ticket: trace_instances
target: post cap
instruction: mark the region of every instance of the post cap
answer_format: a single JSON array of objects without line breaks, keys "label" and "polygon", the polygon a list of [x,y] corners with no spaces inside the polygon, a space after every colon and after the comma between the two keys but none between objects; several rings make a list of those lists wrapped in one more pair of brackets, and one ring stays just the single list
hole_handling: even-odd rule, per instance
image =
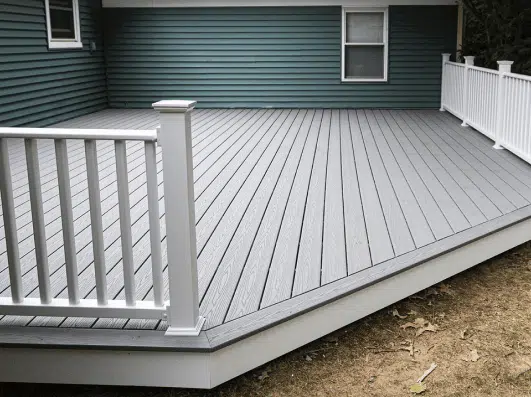
[{"label": "post cap", "polygon": [[444,57],[450,57],[451,55],[451,53],[442,53],[441,55]]},{"label": "post cap", "polygon": [[498,65],[511,65],[515,62],[513,61],[497,61]]},{"label": "post cap", "polygon": [[152,104],[152,107],[156,110],[162,112],[168,112],[181,113],[186,112],[193,109],[197,102],[188,100],[162,100]]},{"label": "post cap", "polygon": [[473,64],[475,57],[476,56],[464,56],[465,63],[469,64]]}]

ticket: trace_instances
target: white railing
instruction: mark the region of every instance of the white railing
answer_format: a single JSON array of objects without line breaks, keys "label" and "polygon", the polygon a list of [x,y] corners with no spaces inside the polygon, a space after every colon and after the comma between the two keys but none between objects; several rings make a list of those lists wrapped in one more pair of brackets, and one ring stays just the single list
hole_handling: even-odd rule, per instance
[{"label": "white railing", "polygon": [[445,66],[444,71],[443,80],[446,84],[443,96],[443,102],[450,111],[458,117],[462,117],[463,111],[463,103],[462,88],[464,84],[465,68],[463,64],[454,63],[448,61]]},{"label": "white railing", "polygon": [[[167,319],[169,324],[167,335],[198,335],[205,320],[198,315],[197,277],[190,113],[196,103],[189,101],[162,101],[153,105],[160,113],[161,125],[158,130],[113,130],[91,129],[25,128],[0,128],[0,188],[11,297],[0,297],[0,315]],[[130,198],[126,141],[144,141],[144,147],[153,288],[153,301],[137,300],[131,226]],[[114,141],[123,272],[124,300],[109,299],[106,266],[96,140]],[[92,242],[96,299],[82,299],[80,292],[75,240],[67,140],[80,140],[84,142]],[[62,230],[68,299],[59,299],[53,296],[50,280],[39,156],[37,140],[54,139]],[[39,298],[27,297],[23,281],[24,276],[20,260],[18,234],[8,140],[14,138],[24,141],[39,293]],[[170,300],[165,302],[159,211],[156,152],[157,141],[161,145],[164,178],[168,265],[168,289]]]},{"label": "white railing", "polygon": [[531,77],[510,73],[512,61],[499,61],[499,70],[493,70],[474,66],[474,57],[465,57],[465,64],[460,64],[449,61],[450,54],[443,54],[443,64],[441,98],[441,111],[447,110],[463,121],[463,126],[471,126],[491,139],[495,141],[494,149],[506,148],[526,161],[531,163]]}]

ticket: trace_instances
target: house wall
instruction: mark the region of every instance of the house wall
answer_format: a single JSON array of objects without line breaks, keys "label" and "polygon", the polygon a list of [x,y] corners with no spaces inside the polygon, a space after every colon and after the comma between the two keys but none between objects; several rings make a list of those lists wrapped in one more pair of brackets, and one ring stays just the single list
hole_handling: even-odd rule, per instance
[{"label": "house wall", "polygon": [[[44,126],[102,109],[107,106],[105,67],[103,52],[103,36],[101,26],[102,9],[100,0],[80,0],[81,37],[83,42],[83,49],[48,50],[44,0],[0,0],[0,126],[13,126],[30,125],[34,127]],[[90,41],[95,41],[96,51],[90,52]]]},{"label": "house wall", "polygon": [[389,81],[385,83],[344,83],[340,82],[341,42],[341,7],[192,8],[128,8],[106,9],[105,35],[109,101],[112,107],[147,107],[158,99],[177,98],[198,100],[202,107],[337,107],[434,108],[440,106],[441,52],[455,52],[457,37],[457,6],[392,6],[389,10]]}]

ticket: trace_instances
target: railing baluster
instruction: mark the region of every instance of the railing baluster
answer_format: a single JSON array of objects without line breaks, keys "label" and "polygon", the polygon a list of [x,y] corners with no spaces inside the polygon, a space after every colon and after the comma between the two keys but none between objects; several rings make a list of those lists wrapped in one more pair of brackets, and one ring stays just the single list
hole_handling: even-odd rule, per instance
[{"label": "railing baluster", "polygon": [[124,287],[127,306],[134,306],[136,302],[135,276],[133,258],[131,228],[130,206],[127,161],[126,141],[115,141],[116,169],[117,175],[118,197],[119,210],[121,234],[122,258],[124,278]]},{"label": "railing baluster", "polygon": [[13,193],[8,148],[8,143],[6,139],[0,137],[0,191],[4,224],[8,263],[12,301],[15,303],[22,303],[24,299],[22,284],[20,261],[18,245],[18,240]]},{"label": "railing baluster", "polygon": [[57,171],[62,224],[65,260],[69,302],[74,305],[78,304],[80,300],[79,293],[79,289],[77,263],[75,241],[70,180],[68,154],[66,140],[62,139],[56,139],[55,144]]},{"label": "railing baluster", "polygon": [[92,241],[94,257],[96,284],[97,299],[99,305],[107,305],[108,301],[107,292],[106,271],[103,236],[100,190],[99,185],[99,179],[96,142],[93,140],[85,140],[85,148],[87,168],[88,189],[89,197],[92,235]]},{"label": "railing baluster", "polygon": [[153,289],[154,300],[156,306],[163,306],[164,302],[163,276],[161,248],[160,225],[157,175],[156,152],[156,143],[145,141],[145,147],[146,169],[149,220],[150,230],[151,256],[152,267]]},{"label": "railing baluster", "polygon": [[43,211],[40,173],[39,162],[38,148],[36,139],[25,139],[25,147],[31,209],[35,247],[35,251],[37,268],[40,299],[43,304],[49,304],[52,298],[51,293],[49,270],[44,219]]}]

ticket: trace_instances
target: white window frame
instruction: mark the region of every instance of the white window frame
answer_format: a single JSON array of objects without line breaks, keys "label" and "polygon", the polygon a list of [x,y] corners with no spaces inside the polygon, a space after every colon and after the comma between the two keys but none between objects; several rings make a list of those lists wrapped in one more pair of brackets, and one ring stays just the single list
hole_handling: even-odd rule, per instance
[{"label": "white window frame", "polygon": [[[388,82],[388,32],[389,31],[388,24],[388,7],[369,8],[347,7],[342,7],[342,23],[341,30],[342,28],[341,51],[341,82]],[[372,46],[381,45],[384,50],[384,74],[383,78],[347,78],[345,75],[345,63],[346,59],[345,52],[345,48],[350,45],[353,46]],[[383,43],[346,43],[347,17],[347,13],[383,13],[384,17],[383,36]]]},{"label": "white window frame", "polygon": [[83,46],[81,39],[80,24],[79,4],[79,0],[72,0],[74,24],[75,39],[60,39],[52,38],[52,32],[49,3],[49,0],[45,0],[46,23],[47,29],[48,49],[63,49],[82,48]]}]

